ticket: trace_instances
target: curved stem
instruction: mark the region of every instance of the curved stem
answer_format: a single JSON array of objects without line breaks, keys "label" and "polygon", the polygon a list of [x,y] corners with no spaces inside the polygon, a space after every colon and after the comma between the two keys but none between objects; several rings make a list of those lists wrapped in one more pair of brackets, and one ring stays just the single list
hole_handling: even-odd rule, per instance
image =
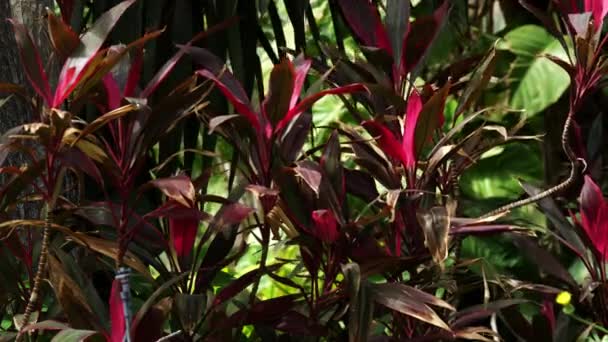
[{"label": "curved stem", "polygon": [[553,187],[525,199],[515,201],[491,211],[479,217],[481,218],[487,218],[499,214],[536,202],[568,188],[573,184],[580,170],[579,160],[574,153],[569,143],[569,134],[574,114],[574,110],[570,110],[566,119],[563,130],[561,139],[562,147],[571,164],[571,169],[570,174],[567,179]]}]

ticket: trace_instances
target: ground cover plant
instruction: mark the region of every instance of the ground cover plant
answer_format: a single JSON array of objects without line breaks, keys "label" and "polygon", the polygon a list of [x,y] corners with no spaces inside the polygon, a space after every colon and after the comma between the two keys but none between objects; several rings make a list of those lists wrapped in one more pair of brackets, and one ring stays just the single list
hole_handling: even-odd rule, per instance
[{"label": "ground cover plant", "polygon": [[[59,1],[40,16],[53,52],[47,61],[25,24],[6,17],[27,84],[0,83],[0,108],[11,101],[23,102],[35,116],[0,134],[0,341],[453,341],[603,341],[608,339],[608,200],[604,194],[606,39],[604,24],[608,0],[437,1],[381,0],[286,0],[174,1],[94,1]],[[14,164],[16,154],[26,163]]]}]

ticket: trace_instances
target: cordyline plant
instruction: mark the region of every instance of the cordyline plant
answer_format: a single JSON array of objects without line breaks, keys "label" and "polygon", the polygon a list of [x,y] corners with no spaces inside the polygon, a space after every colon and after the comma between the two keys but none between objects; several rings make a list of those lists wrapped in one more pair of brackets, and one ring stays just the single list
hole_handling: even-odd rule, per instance
[{"label": "cordyline plant", "polygon": [[[16,127],[0,137],[0,164],[14,151],[30,157],[29,165],[1,167],[0,171],[12,177],[0,187],[0,223],[2,248],[0,271],[23,268],[28,275],[16,274],[1,297],[0,306],[14,316],[11,337],[47,340],[46,331],[58,331],[53,340],[152,341],[174,339],[180,341],[277,340],[293,336],[297,339],[366,341],[372,339],[429,341],[461,339],[491,341],[500,336],[496,321],[522,340],[539,340],[537,330],[556,331],[564,324],[552,303],[559,291],[574,293],[581,316],[608,325],[606,263],[608,252],[606,202],[593,171],[599,161],[588,158],[584,131],[575,122],[589,95],[602,86],[605,64],[601,24],[608,9],[601,1],[556,1],[565,34],[543,12],[523,3],[558,37],[570,55],[569,61],[553,59],[572,76],[569,109],[561,143],[571,165],[571,175],[561,184],[543,191],[524,184],[530,196],[475,218],[462,218],[458,206],[460,176],[494,146],[539,138],[517,134],[525,123],[506,126],[490,123],[480,99],[495,72],[500,52],[492,47],[485,55],[455,62],[436,75],[425,69],[425,60],[456,4],[443,0],[429,13],[410,20],[410,1],[337,0],[330,3],[359,45],[354,61],[339,47],[321,46],[323,56],[282,53],[270,73],[266,90],[251,96],[227,65],[238,65],[195,45],[213,31],[231,27],[232,19],[211,27],[184,44],[143,87],[144,45],[165,31],[152,31],[128,45],[105,45],[106,37],[135,0],[122,1],[100,17],[80,38],[66,22],[72,17],[73,1],[59,1],[62,17],[47,13],[49,34],[62,68],[57,80],[50,83],[35,45],[23,24],[12,22],[27,79],[37,96],[34,101],[17,85],[0,84],[0,90],[16,93],[33,105],[39,117],[35,122]],[[194,113],[211,134],[219,135],[231,148],[227,197],[206,193],[210,179],[219,173],[216,164],[196,176],[185,169],[163,178],[155,176],[173,158],[185,152],[209,155],[213,151],[177,151],[167,160],[154,161],[155,145],[185,117]],[[458,247],[463,236],[505,233],[549,275],[543,285],[522,281],[497,273],[478,260],[461,260]],[[591,280],[581,287],[555,257],[527,237],[523,227],[496,221],[510,210],[537,201],[557,229],[553,232],[587,267]],[[338,122],[323,128],[313,126],[313,104],[327,95],[339,96],[355,122]],[[580,181],[585,180],[580,198],[580,217],[572,213],[572,224],[550,197]],[[164,94],[159,86],[186,57],[197,67],[195,73]],[[64,180],[68,174],[85,175],[96,190],[80,189],[84,196],[77,201],[66,198]],[[41,221],[15,218],[15,208],[27,200],[45,203]],[[540,313],[530,323],[517,307],[523,302],[539,303]],[[240,262],[257,244],[261,251],[253,268],[239,272]],[[209,104],[213,90],[231,105],[234,112],[221,112]],[[275,237],[277,251],[294,245],[295,257],[271,257]],[[270,295],[261,290],[264,280],[284,290]],[[276,3],[270,0],[271,20],[277,20]],[[328,129],[327,139],[314,139],[320,129]],[[522,291],[534,292],[527,300],[515,298]],[[116,272],[126,266],[133,274]],[[47,295],[46,278],[54,295]],[[44,228],[36,234],[27,226]],[[239,277],[227,273],[236,267]]]},{"label": "cordyline plant", "polygon": [[[180,52],[170,60],[164,66],[143,90],[137,91],[143,60],[143,44],[161,34],[163,30],[150,33],[127,46],[117,46],[101,49],[107,35],[126,9],[133,4],[133,0],[122,2],[100,17],[80,39],[66,23],[47,12],[49,32],[56,54],[63,64],[56,88],[52,93],[39,53],[23,24],[12,22],[28,80],[44,103],[37,108],[41,114],[39,122],[24,125],[11,130],[2,137],[2,162],[9,151],[25,151],[32,159],[31,165],[21,169],[13,167],[3,168],[3,173],[12,173],[16,176],[2,187],[3,210],[11,206],[24,188],[33,184],[45,203],[45,218],[44,222],[16,220],[4,222],[3,226],[40,225],[44,227],[36,274],[30,276],[32,285],[24,315],[16,319],[20,340],[23,332],[44,328],[28,324],[33,313],[39,305],[41,283],[50,261],[52,283],[59,302],[67,312],[70,306],[89,313],[83,317],[90,327],[105,333],[108,340],[123,340],[125,322],[129,326],[129,304],[120,292],[126,290],[122,281],[114,280],[110,296],[110,317],[113,323],[111,334],[107,332],[107,321],[93,318],[104,311],[94,312],[86,302],[76,302],[68,292],[78,290],[62,268],[67,267],[57,260],[59,251],[49,252],[50,229],[55,228],[72,236],[74,240],[94,251],[115,258],[116,267],[125,264],[144,274],[149,274],[139,259],[127,250],[129,243],[137,233],[141,240],[141,229],[147,229],[155,242],[163,238],[156,228],[137,216],[131,204],[137,179],[147,158],[147,151],[186,114],[201,106],[208,87],[196,84],[196,78],[189,79],[153,107],[146,100],[166,77],[184,53]],[[79,207],[63,198],[62,181],[67,167],[89,175],[103,191],[107,200]],[[117,235],[114,241],[73,232],[55,222],[53,213],[66,211],[86,216],[96,224],[115,227]],[[170,197],[176,197],[189,183],[177,178],[154,180],[151,185],[158,187]],[[17,252],[31,271],[33,243],[31,231],[27,245],[21,249],[19,239],[13,238],[11,249]],[[89,124],[73,119],[73,115],[82,111],[85,103],[92,103],[102,114]],[[131,51],[135,52],[126,75],[116,75],[113,71],[118,63],[122,63]],[[70,322],[83,320],[77,310],[67,317]],[[2,88],[25,94],[18,86],[4,85]],[[111,199],[108,190],[119,195],[120,200],[116,202]],[[174,242],[182,239],[178,233],[172,235]],[[164,217],[174,212],[164,207]],[[90,335],[96,331],[80,332],[83,337]],[[209,32],[204,32],[192,40],[200,39]],[[29,141],[38,143],[42,152],[34,146]],[[182,200],[185,206],[193,204]],[[42,187],[35,181],[41,179]],[[107,132],[100,131],[106,125]],[[121,85],[116,79],[124,80]]]}]

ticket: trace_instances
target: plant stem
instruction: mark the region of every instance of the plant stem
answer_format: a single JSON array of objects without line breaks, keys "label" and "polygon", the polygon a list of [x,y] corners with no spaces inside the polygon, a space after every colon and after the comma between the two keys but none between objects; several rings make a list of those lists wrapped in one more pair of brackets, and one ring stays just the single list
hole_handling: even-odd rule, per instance
[{"label": "plant stem", "polygon": [[43,276],[46,270],[48,255],[48,250],[50,238],[50,228],[53,218],[52,210],[49,205],[47,208],[41,246],[40,255],[37,267],[37,271],[35,276],[31,294],[23,316],[20,330],[16,338],[17,342],[22,341],[24,330],[29,323],[31,316],[38,301],[39,294]]}]

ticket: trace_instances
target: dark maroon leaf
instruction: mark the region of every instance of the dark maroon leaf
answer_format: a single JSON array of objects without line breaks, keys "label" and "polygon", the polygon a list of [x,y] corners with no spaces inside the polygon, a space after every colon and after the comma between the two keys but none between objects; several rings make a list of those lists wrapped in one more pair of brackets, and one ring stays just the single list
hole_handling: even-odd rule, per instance
[{"label": "dark maroon leaf", "polygon": [[441,29],[446,18],[447,18],[448,6],[449,1],[444,1],[442,5],[430,16],[418,18],[411,25],[404,42],[405,49],[402,56],[401,71],[404,76],[415,68],[424,57]]},{"label": "dark maroon leaf", "polygon": [[107,100],[107,107],[108,111],[114,110],[120,107],[122,96],[121,91],[117,83],[111,73],[109,73],[103,77],[102,81],[106,92]]},{"label": "dark maroon leaf", "polygon": [[[263,272],[259,269],[255,269],[246,273],[230,283],[221,289],[217,294],[214,299],[213,305],[219,305],[232,298],[253,283],[257,279],[262,276]],[[266,269],[267,272],[272,272],[280,267],[280,264],[274,264],[276,265],[267,266]]]},{"label": "dark maroon leaf", "polygon": [[392,56],[393,54],[389,37],[382,23],[376,7],[372,4],[370,0],[339,0],[337,1],[348,24],[357,38],[366,46],[381,48],[385,50]]},{"label": "dark maroon leaf", "polygon": [[341,204],[344,199],[345,193],[345,184],[344,171],[342,167],[341,160],[340,142],[337,131],[334,131],[326,144],[321,158],[320,165],[324,172],[335,193],[338,197]]},{"label": "dark maroon leaf", "polygon": [[59,56],[61,63],[70,56],[80,43],[78,35],[72,31],[71,27],[67,23],[70,21],[61,20],[54,15],[50,9],[47,9],[47,15],[49,36],[52,44]]},{"label": "dark maroon leaf", "polygon": [[74,0],[57,0],[61,13],[62,17],[62,19],[65,23],[69,23],[71,21],[73,9],[74,9]]},{"label": "dark maroon leaf", "polygon": [[423,106],[416,124],[415,139],[415,150],[416,156],[420,156],[423,149],[431,140],[436,130],[440,128],[443,117],[445,103],[451,86],[450,82],[447,82],[444,86],[435,93]]},{"label": "dark maroon leaf", "polygon": [[359,197],[367,202],[371,202],[379,196],[373,177],[367,173],[360,170],[343,169],[345,170],[345,180],[346,192],[355,196]]},{"label": "dark maroon leaf", "polygon": [[309,136],[310,129],[312,125],[312,114],[309,112],[304,112],[295,119],[281,134],[278,144],[283,158],[288,165],[295,161],[300,154],[302,148]]},{"label": "dark maroon leaf", "polygon": [[386,307],[443,329],[450,331],[450,327],[426,304],[442,307],[453,311],[455,310],[452,306],[440,299],[434,296],[404,284],[394,283],[386,283],[382,284],[377,284],[372,287],[372,291],[376,302]]},{"label": "dark maroon leaf", "polygon": [[173,302],[171,298],[166,297],[148,310],[140,320],[135,320],[132,328],[133,342],[139,342],[156,341],[163,336],[163,327],[172,307]]},{"label": "dark maroon leaf", "polygon": [[373,317],[373,301],[369,293],[369,289],[364,281],[363,285],[359,265],[355,263],[350,263],[342,267],[350,301],[349,306],[349,324],[348,329],[349,337],[349,341],[356,342],[361,342],[368,341],[370,327]]},{"label": "dark maroon leaf", "polygon": [[504,300],[498,300],[487,304],[475,305],[459,311],[455,316],[456,316],[454,320],[451,324],[452,329],[456,329],[467,326],[473,323],[486,318],[503,309],[509,307],[527,302],[527,300],[519,299],[506,299]]},{"label": "dark maroon leaf", "polygon": [[64,165],[83,172],[95,180],[99,185],[104,186],[104,180],[102,175],[96,164],[83,152],[80,149],[73,147],[64,150],[57,154],[57,158],[62,161]]},{"label": "dark maroon leaf", "polygon": [[249,216],[253,209],[249,207],[239,203],[232,203],[222,207],[215,217],[213,221],[213,225],[219,228],[226,226],[232,226],[230,225],[240,224],[243,220]]},{"label": "dark maroon leaf", "polygon": [[286,332],[295,336],[325,336],[327,333],[327,329],[318,323],[314,322],[313,320],[298,312],[294,311],[289,311],[284,315],[282,315],[278,322],[274,326],[275,329]]},{"label": "dark maroon leaf", "polygon": [[227,320],[226,324],[230,326],[234,324],[259,324],[276,322],[282,318],[295,304],[295,300],[301,296],[295,294],[293,295],[288,295],[257,302],[250,308],[246,308],[239,311],[234,314]]},{"label": "dark maroon leaf", "polygon": [[277,124],[287,113],[291,107],[290,105],[294,91],[294,85],[296,76],[293,64],[285,57],[280,64],[274,66],[271,72],[268,88],[268,92],[263,103],[263,109],[266,116],[273,125]]},{"label": "dark maroon leaf", "polygon": [[577,289],[577,284],[568,271],[557,259],[546,250],[540,247],[528,238],[523,236],[512,235],[512,238],[519,251],[531,261],[536,264],[539,268],[568,285],[572,289]]}]

